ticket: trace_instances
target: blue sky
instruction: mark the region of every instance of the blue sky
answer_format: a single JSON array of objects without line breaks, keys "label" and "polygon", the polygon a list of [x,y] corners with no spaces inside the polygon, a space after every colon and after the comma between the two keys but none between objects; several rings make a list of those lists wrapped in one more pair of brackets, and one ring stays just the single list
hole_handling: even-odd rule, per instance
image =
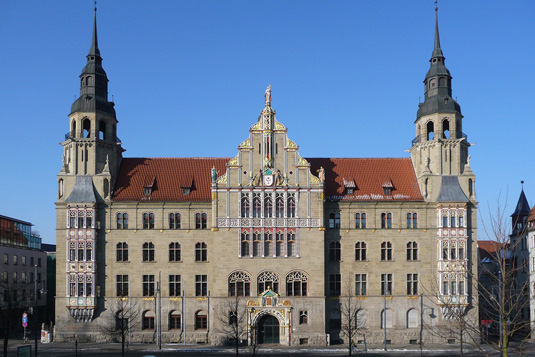
[{"label": "blue sky", "polygon": [[[264,89],[271,82],[277,118],[289,128],[289,137],[298,144],[303,157],[407,157],[415,131],[414,122],[432,50],[435,15],[433,1],[137,1],[101,0],[98,4],[99,45],[108,76],[110,98],[115,100],[118,119],[118,135],[122,140],[126,157],[199,157],[234,156],[263,107]],[[70,106],[79,92],[79,74],[85,65],[92,35],[93,1],[23,1],[7,0],[0,2],[0,119],[0,151],[2,155],[0,214],[32,222],[47,243],[55,243],[55,222],[56,176],[61,166],[62,149],[59,144],[68,130]],[[476,187],[482,219],[488,221],[488,210],[494,211],[499,197],[511,214],[521,189],[520,180],[525,180],[524,190],[531,205],[535,204],[535,170],[528,147],[533,138],[535,115],[535,26],[533,1],[450,1],[439,2],[440,41],[453,79],[453,96],[460,103],[464,117],[463,130],[474,145],[470,150],[472,167],[477,176]],[[480,222],[479,239],[486,239]]]}]

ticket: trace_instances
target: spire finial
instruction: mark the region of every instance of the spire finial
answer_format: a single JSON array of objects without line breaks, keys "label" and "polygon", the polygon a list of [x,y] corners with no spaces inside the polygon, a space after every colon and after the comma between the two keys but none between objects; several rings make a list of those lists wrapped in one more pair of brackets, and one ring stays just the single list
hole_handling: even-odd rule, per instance
[{"label": "spire finial", "polygon": [[[97,1],[95,0],[94,3],[94,10],[96,14],[97,8]],[[436,1],[435,2],[436,4]]]},{"label": "spire finial", "polygon": [[524,180],[521,180],[522,189],[523,191],[523,188]]},{"label": "spire finial", "polygon": [[438,0],[435,0],[435,11],[438,12]]}]

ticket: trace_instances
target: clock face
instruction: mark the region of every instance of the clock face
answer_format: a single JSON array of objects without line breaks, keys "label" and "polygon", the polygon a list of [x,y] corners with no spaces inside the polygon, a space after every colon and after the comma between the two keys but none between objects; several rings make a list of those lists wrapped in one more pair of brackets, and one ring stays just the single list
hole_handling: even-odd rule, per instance
[{"label": "clock face", "polygon": [[273,175],[264,175],[264,185],[267,186],[272,186],[274,180],[273,179]]}]

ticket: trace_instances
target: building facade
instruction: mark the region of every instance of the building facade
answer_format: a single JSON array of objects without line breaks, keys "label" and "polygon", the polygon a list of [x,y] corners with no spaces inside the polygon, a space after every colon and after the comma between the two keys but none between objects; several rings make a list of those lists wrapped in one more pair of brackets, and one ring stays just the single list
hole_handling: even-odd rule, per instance
[{"label": "building facade", "polygon": [[305,158],[299,155],[299,145],[290,139],[289,129],[275,117],[270,86],[266,89],[259,118],[246,131],[235,158],[126,158],[117,131],[118,123],[113,102],[108,101],[107,78],[98,46],[95,16],[92,44],[80,80],[80,96],[72,105],[65,139],[62,168],[58,175],[57,224],[57,251],[56,340],[82,339],[105,340],[111,337],[101,331],[118,319],[117,302],[136,307],[139,313],[131,323],[131,340],[152,342],[159,325],[163,341],[219,344],[227,340],[224,330],[228,301],[238,301],[246,315],[244,340],[266,343],[323,345],[344,339],[344,300],[355,300],[356,327],[370,343],[383,342],[385,327],[391,342],[419,341],[421,332],[426,341],[443,341],[451,336],[449,319],[458,312],[478,318],[470,279],[477,271],[475,176],[470,167],[469,144],[463,131],[460,105],[452,98],[451,76],[444,63],[436,20],[434,49],[425,81],[425,101],[419,105],[409,158]]},{"label": "building facade", "polygon": [[0,327],[3,331],[2,335],[6,334],[20,334],[23,330],[21,319],[24,312],[28,313],[28,321],[31,325],[30,328],[34,328],[35,315],[33,311],[36,305],[39,310],[39,321],[43,321],[46,312],[44,308],[47,302],[45,294],[46,288],[47,258],[46,254],[41,248],[41,238],[31,232],[32,223],[0,215],[0,256],[2,260],[0,267]]}]

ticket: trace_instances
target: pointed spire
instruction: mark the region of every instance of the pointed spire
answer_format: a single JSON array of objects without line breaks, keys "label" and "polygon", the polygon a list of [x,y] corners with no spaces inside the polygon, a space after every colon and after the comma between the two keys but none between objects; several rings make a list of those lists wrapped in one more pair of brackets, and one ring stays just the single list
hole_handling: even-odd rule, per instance
[{"label": "pointed spire", "polygon": [[435,29],[434,48],[433,52],[432,57],[443,57],[443,54],[440,45],[439,31],[438,20],[438,10],[437,1],[435,1],[435,10],[436,18]]},{"label": "pointed spire", "polygon": [[511,216],[513,217],[524,216],[528,216],[530,212],[530,207],[524,192],[523,189],[523,185],[524,181],[521,181],[522,186],[521,193],[514,212]]},{"label": "pointed spire", "polygon": [[92,44],[89,53],[90,56],[100,56],[100,52],[98,47],[97,28],[97,22],[96,15],[97,11],[96,2],[95,0],[94,15],[94,24],[93,29]]}]

